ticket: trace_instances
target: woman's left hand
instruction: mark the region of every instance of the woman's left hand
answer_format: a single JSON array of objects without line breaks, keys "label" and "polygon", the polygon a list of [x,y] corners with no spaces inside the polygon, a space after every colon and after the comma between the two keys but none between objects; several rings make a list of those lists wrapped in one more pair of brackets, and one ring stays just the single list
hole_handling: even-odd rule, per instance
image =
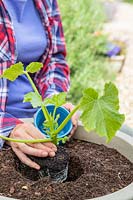
[{"label": "woman's left hand", "polygon": [[[69,138],[71,138],[76,130],[77,129],[78,121],[78,116],[76,112],[72,117],[73,128],[69,136]],[[67,110],[71,112],[74,108],[75,106],[71,103],[67,103],[63,105]]]}]

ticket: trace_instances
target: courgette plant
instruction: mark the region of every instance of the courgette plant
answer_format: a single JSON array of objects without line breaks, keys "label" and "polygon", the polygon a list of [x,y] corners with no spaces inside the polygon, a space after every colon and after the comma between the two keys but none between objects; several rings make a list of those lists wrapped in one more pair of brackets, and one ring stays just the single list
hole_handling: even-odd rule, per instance
[{"label": "courgette plant", "polygon": [[[72,111],[68,115],[63,122],[59,126],[58,123],[59,115],[56,115],[56,109],[61,105],[65,104],[66,98],[66,93],[62,92],[51,97],[43,100],[38,90],[30,76],[29,73],[34,73],[38,71],[43,67],[42,63],[36,62],[30,63],[25,69],[21,62],[20,62],[13,65],[9,68],[5,70],[1,77],[1,78],[5,78],[11,81],[13,81],[20,76],[24,74],[26,75],[34,91],[34,92],[27,93],[24,97],[24,102],[30,102],[34,108],[41,107],[46,120],[44,122],[44,126],[47,133],[50,137],[45,139],[23,140],[10,138],[0,135],[2,139],[14,142],[29,143],[52,142],[56,145],[61,141],[65,143],[68,137],[61,138],[57,138],[58,133],[59,133],[71,118],[77,110],[82,110],[80,118],[86,130],[89,131],[94,130],[99,136],[106,137],[107,142],[111,141],[111,140],[115,135],[116,131],[120,129],[121,126],[124,121],[125,117],[124,115],[119,113],[119,105],[118,90],[114,84],[110,82],[105,84],[104,89],[102,96],[100,96],[96,90],[92,88],[88,88],[83,91],[83,95],[79,102]],[[48,104],[53,104],[55,107],[53,113],[49,113],[46,106]]]}]

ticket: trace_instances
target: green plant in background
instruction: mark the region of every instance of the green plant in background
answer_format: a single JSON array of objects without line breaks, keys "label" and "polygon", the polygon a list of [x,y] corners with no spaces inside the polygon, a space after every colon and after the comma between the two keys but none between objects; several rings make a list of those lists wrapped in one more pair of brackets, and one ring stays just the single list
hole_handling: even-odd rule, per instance
[{"label": "green plant in background", "polygon": [[[47,134],[51,137],[46,139],[25,140],[21,140],[5,137],[0,134],[0,138],[10,141],[15,142],[29,143],[52,142],[57,145],[59,141],[66,142],[67,137],[61,138],[57,138],[58,133],[61,131],[77,110],[83,110],[80,118],[84,126],[87,131],[95,130],[99,135],[106,138],[108,142],[114,137],[116,132],[121,126],[124,120],[124,115],[119,113],[119,106],[118,91],[114,84],[110,82],[105,84],[104,90],[102,95],[99,95],[97,91],[93,88],[84,89],[82,96],[79,102],[58,127],[57,121],[60,116],[56,114],[56,109],[60,106],[65,103],[66,97],[66,93],[60,93],[50,98],[47,98],[43,100],[36,87],[29,74],[30,73],[34,73],[41,69],[42,64],[37,62],[30,63],[24,70],[23,64],[20,62],[13,65],[9,68],[4,71],[0,78],[6,78],[11,81],[13,81],[24,73],[26,75],[34,91],[27,93],[24,97],[24,102],[30,102],[34,108],[41,107],[45,118],[44,125],[46,128]],[[53,104],[55,107],[53,114],[49,113],[46,106],[48,104]]]},{"label": "green plant in background", "polygon": [[133,3],[133,0],[123,0],[128,3]]},{"label": "green plant in background", "polygon": [[61,12],[66,41],[67,46],[68,58],[68,62],[70,66],[71,70],[71,86],[70,93],[68,98],[75,103],[77,103],[81,96],[81,90],[86,87],[92,87],[99,90],[103,89],[104,83],[109,80],[113,80],[114,75],[109,67],[106,59],[104,55],[106,51],[107,37],[106,35],[102,34],[101,30],[106,17],[105,16],[103,7],[99,0],[74,0],[76,1],[70,0],[69,1],[63,0],[58,0]]}]

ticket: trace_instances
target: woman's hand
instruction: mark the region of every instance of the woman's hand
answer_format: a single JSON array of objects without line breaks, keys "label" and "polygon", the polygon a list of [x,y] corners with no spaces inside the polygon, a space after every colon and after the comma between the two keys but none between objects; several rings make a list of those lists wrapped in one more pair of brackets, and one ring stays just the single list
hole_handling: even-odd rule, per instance
[{"label": "woman's hand", "polygon": [[[29,143],[24,143],[8,142],[8,143],[17,156],[22,162],[30,167],[40,170],[40,166],[36,163],[31,160],[27,155],[30,155],[40,157],[45,157],[49,156],[51,157],[55,156],[55,152],[57,151],[57,147],[52,143],[51,142],[45,143],[33,143],[35,144]],[[9,137],[17,139],[25,139],[29,140],[36,139],[43,139],[46,137],[37,129],[36,129],[32,123],[24,123],[16,126],[12,131]]]},{"label": "woman's hand", "polygon": [[[73,128],[69,136],[69,138],[71,138],[75,132],[77,128],[78,122],[78,116],[76,112],[72,117]],[[74,108],[74,105],[71,103],[67,103],[63,105],[66,109],[69,109],[67,110],[71,112]]]}]

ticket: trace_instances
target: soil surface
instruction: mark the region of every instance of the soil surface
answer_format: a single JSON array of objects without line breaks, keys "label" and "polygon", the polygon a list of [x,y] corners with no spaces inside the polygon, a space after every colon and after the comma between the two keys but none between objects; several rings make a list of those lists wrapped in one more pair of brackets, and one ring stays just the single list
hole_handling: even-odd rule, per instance
[{"label": "soil surface", "polygon": [[16,166],[16,158],[11,150],[12,149],[5,149],[0,152],[0,195],[6,196],[18,199],[27,200],[81,200],[88,199],[105,195],[116,191],[130,184],[133,180],[133,164],[115,150],[110,148],[108,148],[103,145],[98,145],[93,143],[83,142],[75,140],[70,143],[66,145],[67,148],[70,153],[70,160],[68,178],[64,183],[53,183],[46,177],[39,179],[35,181],[25,178],[18,170]]}]

